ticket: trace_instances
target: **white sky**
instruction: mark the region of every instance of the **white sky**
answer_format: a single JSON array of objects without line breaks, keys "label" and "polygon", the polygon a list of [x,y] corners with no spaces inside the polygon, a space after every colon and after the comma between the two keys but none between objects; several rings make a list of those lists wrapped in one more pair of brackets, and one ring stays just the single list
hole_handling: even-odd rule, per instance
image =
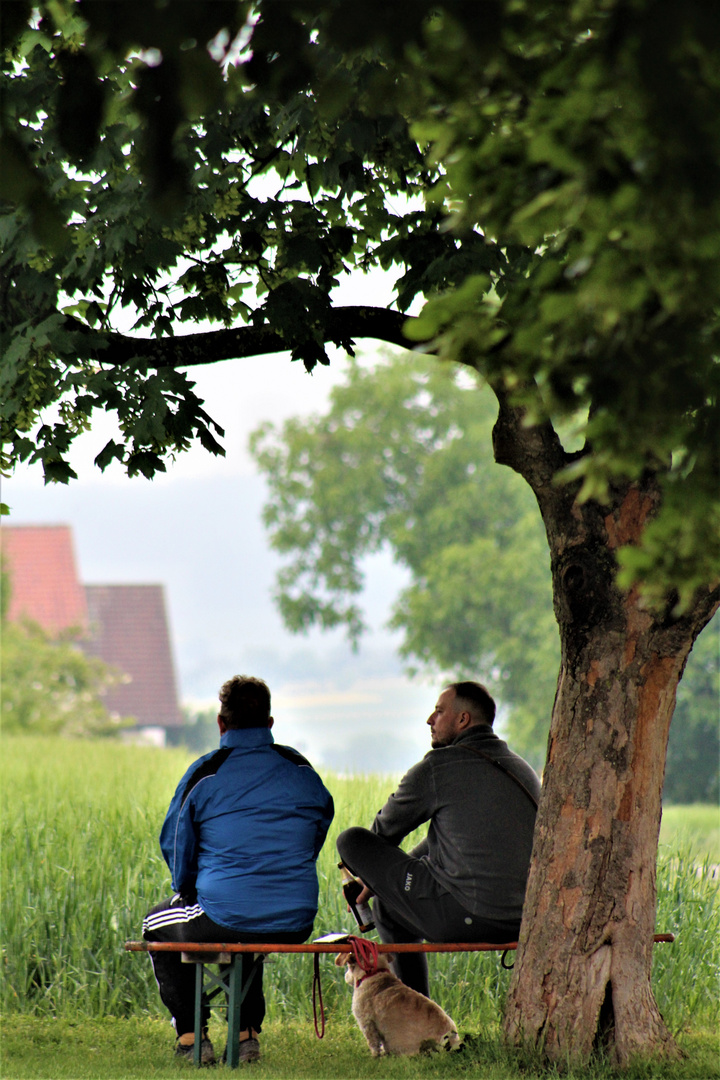
[{"label": "white sky", "polygon": [[[93,431],[82,437],[70,460],[80,479],[67,485],[44,486],[40,468],[21,467],[3,483],[3,499],[12,509],[8,524],[66,524],[72,526],[79,577],[84,584],[160,583],[165,586],[181,698],[186,702],[213,704],[221,681],[238,672],[264,676],[272,689],[276,738],[307,753],[316,763],[351,771],[403,771],[430,747],[425,723],[439,687],[405,677],[395,651],[398,639],[383,628],[392,602],[406,578],[387,556],[379,555],[367,563],[367,588],[363,602],[371,628],[354,655],[340,632],[293,637],[284,628],[270,596],[280,558],[269,550],[260,515],[267,491],[247,451],[248,434],[261,422],[323,411],[332,386],[343,377],[344,355],[336,351],[330,368],[319,368],[311,375],[286,355],[224,362],[191,371],[209,413],[225,430],[226,458],[215,458],[198,446],[180,457],[152,482],[139,477],[128,480],[116,465],[101,474],[92,459],[108,438],[107,421],[100,416]],[[341,303],[388,302],[378,291],[386,284],[356,279],[339,298]],[[371,362],[375,346],[367,341],[363,353]]]}]

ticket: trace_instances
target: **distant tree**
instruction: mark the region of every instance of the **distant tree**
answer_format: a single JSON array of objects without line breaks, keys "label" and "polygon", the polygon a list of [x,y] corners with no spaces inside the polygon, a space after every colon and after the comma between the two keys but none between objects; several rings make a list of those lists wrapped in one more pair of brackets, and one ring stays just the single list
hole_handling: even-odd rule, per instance
[{"label": "distant tree", "polygon": [[134,722],[130,719],[110,715],[102,699],[107,690],[122,681],[122,674],[99,659],[86,656],[79,647],[79,631],[71,628],[53,636],[31,620],[8,622],[8,615],[12,591],[12,575],[0,556],[0,723],[5,734],[54,734],[83,737],[113,735]]},{"label": "distant tree", "polygon": [[[403,354],[369,367],[350,362],[345,380],[331,391],[329,409],[322,415],[287,420],[281,427],[266,422],[251,435],[250,450],[269,486],[269,497],[262,513],[273,548],[288,558],[278,575],[275,597],[285,625],[294,632],[345,625],[354,644],[365,629],[357,599],[363,587],[359,559],[388,544],[397,562],[409,569],[413,580],[395,601],[391,624],[405,633],[401,654],[424,671],[448,680],[483,677],[507,710],[505,722],[514,745],[540,769],[544,762],[559,656],[546,545],[531,492],[515,474],[493,468],[490,434],[496,413],[491,396],[467,370]],[[720,622],[717,615],[698,639],[681,682],[670,737],[664,794],[672,802],[718,801],[718,678]]]},{"label": "distant tree", "polygon": [[133,721],[109,713],[103,701],[104,692],[121,681],[121,676],[99,659],[87,657],[79,648],[73,634],[52,637],[34,623],[7,623],[2,624],[2,662],[0,666],[0,695],[2,727],[6,734],[60,735],[78,737],[105,736],[115,735]]},{"label": "distant tree", "polygon": [[514,742],[541,769],[544,759],[559,659],[559,641],[554,617],[547,547],[532,492],[512,471],[496,469],[492,458],[491,433],[497,410],[493,396],[458,365],[442,365],[404,353],[369,369],[351,362],[345,381],[331,392],[331,408],[322,416],[291,419],[278,428],[267,422],[250,437],[251,452],[270,486],[264,516],[273,548],[289,557],[277,580],[276,599],[285,624],[294,632],[345,625],[354,644],[365,627],[356,599],[363,586],[359,560],[388,544],[397,562],[410,570],[412,581],[395,602],[391,624],[405,633],[400,653],[429,672],[451,680],[482,676],[505,705]]},{"label": "distant tree", "polygon": [[[96,458],[150,476],[195,438],[218,453],[217,431],[182,367],[285,350],[310,370],[327,361],[330,341],[351,351],[357,337],[416,345],[479,371],[498,398],[494,458],[523,476],[536,497],[548,539],[561,660],[519,948],[504,1018],[505,1037],[554,1061],[584,1063],[600,1043],[622,1067],[638,1055],[678,1055],[649,987],[655,910],[655,863],[664,763],[677,686],[695,639],[720,605],[719,391],[720,175],[720,7],[698,0],[591,1],[425,0],[350,4],[342,0],[269,0],[161,5],[41,0],[3,5],[0,267],[2,271],[0,421],[9,462],[38,460],[51,480],[69,480],[68,450],[96,409],[117,414],[118,431]],[[344,274],[377,266],[395,270],[397,300],[388,307],[335,304],[335,286]],[[122,309],[136,316],[132,335],[118,330]],[[571,419],[583,443],[568,445],[561,435]],[[199,334],[177,335],[177,322],[204,324]],[[404,317],[416,296],[427,302],[417,318]]]},{"label": "distant tree", "polygon": [[205,754],[218,746],[219,732],[217,722],[218,708],[212,708],[200,709],[183,706],[182,711],[183,723],[179,728],[167,729],[168,745],[183,746],[195,754]]},{"label": "distant tree", "polygon": [[702,802],[712,804],[720,803],[720,617],[716,615],[697,640],[678,690],[677,701],[669,738],[665,785],[663,793],[664,800],[674,803],[689,803]]}]

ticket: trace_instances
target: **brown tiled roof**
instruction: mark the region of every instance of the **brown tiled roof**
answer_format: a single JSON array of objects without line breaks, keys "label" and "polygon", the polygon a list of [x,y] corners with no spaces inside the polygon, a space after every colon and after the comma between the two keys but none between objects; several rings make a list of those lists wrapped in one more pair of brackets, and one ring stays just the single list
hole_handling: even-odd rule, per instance
[{"label": "brown tiled roof", "polygon": [[84,649],[90,654],[99,656],[128,675],[131,681],[113,688],[107,695],[106,703],[109,711],[136,718],[140,726],[174,727],[181,725],[182,719],[177,698],[176,681],[167,622],[164,592],[162,585],[94,585],[85,587],[90,624],[90,638]]},{"label": "brown tiled roof", "polygon": [[13,622],[25,616],[38,623],[42,628],[51,633],[73,627],[81,629],[87,626],[87,610],[85,593],[77,578],[71,530],[68,526],[3,526],[0,532],[4,565],[9,574],[10,598],[8,617]]}]

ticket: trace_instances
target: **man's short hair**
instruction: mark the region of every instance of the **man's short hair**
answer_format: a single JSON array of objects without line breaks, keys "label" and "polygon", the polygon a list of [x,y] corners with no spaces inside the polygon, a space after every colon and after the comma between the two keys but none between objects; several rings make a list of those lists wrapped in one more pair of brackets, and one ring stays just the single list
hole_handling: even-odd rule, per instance
[{"label": "man's short hair", "polygon": [[221,705],[219,713],[228,729],[239,729],[268,726],[271,710],[271,695],[268,687],[262,679],[241,675],[237,675],[224,683],[220,689],[219,694]]},{"label": "man's short hair", "polygon": [[492,727],[497,709],[493,698],[482,684],[472,681],[463,681],[450,684],[448,688],[455,691],[457,701],[461,708],[470,713],[474,723],[481,723]]}]

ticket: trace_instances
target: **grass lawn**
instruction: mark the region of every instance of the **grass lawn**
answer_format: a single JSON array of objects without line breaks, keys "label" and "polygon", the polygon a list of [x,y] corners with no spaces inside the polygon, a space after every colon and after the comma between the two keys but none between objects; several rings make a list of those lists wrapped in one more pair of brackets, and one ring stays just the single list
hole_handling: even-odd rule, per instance
[{"label": "grass lawn", "polygon": [[668,805],[663,807],[660,835],[660,845],[676,851],[686,848],[692,849],[701,860],[707,858],[712,864],[720,864],[720,806],[704,804],[692,804],[688,805]]},{"label": "grass lawn", "polygon": [[[2,1080],[145,1080],[193,1075],[192,1065],[174,1060],[172,1031],[167,1021],[150,1018],[92,1020],[75,1023],[61,1020],[16,1017],[2,1026]],[[274,1021],[266,1024],[261,1041],[264,1056],[251,1070],[258,1080],[359,1080],[366,1078],[412,1080],[439,1077],[470,1077],[485,1080],[548,1080],[562,1074],[537,1068],[529,1061],[520,1061],[504,1051],[495,1037],[473,1037],[461,1053],[438,1053],[421,1057],[372,1059],[358,1029],[345,1018],[328,1020],[324,1039],[317,1040],[312,1023]],[[680,1063],[644,1063],[622,1075],[630,1080],[707,1080],[720,1077],[720,1036],[706,1031],[679,1037],[686,1056]],[[599,1061],[580,1072],[563,1073],[564,1080],[608,1080],[615,1075],[606,1063]],[[210,1028],[216,1051],[221,1054],[225,1039],[221,1023]],[[221,1065],[214,1072],[225,1074]]]}]

